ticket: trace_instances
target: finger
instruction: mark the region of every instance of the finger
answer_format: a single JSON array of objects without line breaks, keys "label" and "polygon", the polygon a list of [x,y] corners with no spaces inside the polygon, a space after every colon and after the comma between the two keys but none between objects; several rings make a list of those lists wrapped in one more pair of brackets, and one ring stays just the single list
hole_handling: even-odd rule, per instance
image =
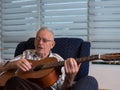
[{"label": "finger", "polygon": [[31,69],[31,64],[26,60],[23,60],[19,61],[18,67],[24,71],[27,71]]},{"label": "finger", "polygon": [[77,63],[75,59],[71,58],[67,59],[65,63],[66,65],[65,64],[66,68],[66,72],[69,73],[74,73],[78,72],[79,68]]},{"label": "finger", "polygon": [[78,71],[78,66],[76,61],[72,58],[70,58],[70,63],[72,72],[74,73]]},{"label": "finger", "polygon": [[23,71],[27,71],[28,69],[23,66],[24,65],[19,65],[19,68]]},{"label": "finger", "polygon": [[22,64],[26,66],[24,67],[28,67],[26,68],[31,69],[31,64],[33,63],[28,62],[30,61],[25,60],[21,63],[24,63]]},{"label": "finger", "polygon": [[70,57],[71,63],[72,68],[76,68],[77,64],[77,63],[72,57],[71,59]]},{"label": "finger", "polygon": [[71,59],[73,64],[72,64],[74,68],[80,68],[81,63],[78,64],[76,60],[72,58]]},{"label": "finger", "polygon": [[66,59],[65,61],[65,66],[64,64],[65,70],[65,72],[68,73],[70,72],[70,66],[68,61]]},{"label": "finger", "polygon": [[65,61],[65,65],[66,73],[72,73],[74,69],[72,58],[71,60],[70,58]]}]

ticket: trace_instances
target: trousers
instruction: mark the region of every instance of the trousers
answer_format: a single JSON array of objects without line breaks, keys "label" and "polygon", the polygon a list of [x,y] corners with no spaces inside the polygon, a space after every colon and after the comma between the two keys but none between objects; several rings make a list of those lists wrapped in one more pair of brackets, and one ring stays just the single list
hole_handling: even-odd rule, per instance
[{"label": "trousers", "polygon": [[[32,81],[22,79],[18,77],[12,77],[12,78],[8,80],[5,86],[5,90],[51,90],[53,89],[49,88],[44,89],[35,83],[31,82]],[[73,85],[70,89],[69,87],[69,90],[98,90],[98,85],[97,81],[94,77],[90,76],[86,76],[84,77],[79,80],[74,84]]]}]

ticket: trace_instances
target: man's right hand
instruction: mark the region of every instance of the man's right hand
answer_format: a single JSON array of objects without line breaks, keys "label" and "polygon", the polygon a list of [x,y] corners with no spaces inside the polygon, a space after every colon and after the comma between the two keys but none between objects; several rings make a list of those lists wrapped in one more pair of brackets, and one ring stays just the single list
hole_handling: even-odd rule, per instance
[{"label": "man's right hand", "polygon": [[23,71],[28,71],[33,67],[31,65],[33,64],[28,61],[29,60],[23,59],[19,59],[21,60],[14,61],[7,63],[3,68],[2,66],[2,71],[6,71],[12,69],[17,69],[17,68]]},{"label": "man's right hand", "polygon": [[21,69],[23,71],[28,71],[33,67],[31,65],[33,64],[31,63],[27,60],[25,59],[20,59],[22,60],[18,60],[16,63],[17,67]]}]

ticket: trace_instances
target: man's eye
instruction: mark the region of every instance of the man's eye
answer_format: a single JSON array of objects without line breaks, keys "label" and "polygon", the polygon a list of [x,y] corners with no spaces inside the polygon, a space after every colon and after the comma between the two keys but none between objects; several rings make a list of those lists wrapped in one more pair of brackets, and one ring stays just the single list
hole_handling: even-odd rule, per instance
[{"label": "man's eye", "polygon": [[36,38],[37,41],[41,41],[46,42],[53,41],[51,40],[46,39],[42,38],[44,39],[38,38]]}]

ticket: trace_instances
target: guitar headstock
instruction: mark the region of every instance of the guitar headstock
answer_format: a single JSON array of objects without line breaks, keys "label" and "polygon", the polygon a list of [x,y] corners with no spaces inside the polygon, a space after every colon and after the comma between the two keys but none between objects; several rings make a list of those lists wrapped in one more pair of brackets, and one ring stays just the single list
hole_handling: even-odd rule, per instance
[{"label": "guitar headstock", "polygon": [[113,61],[118,60],[116,61],[120,60],[120,53],[109,53],[107,54],[99,55],[99,59],[106,61],[112,61],[115,60]]}]

